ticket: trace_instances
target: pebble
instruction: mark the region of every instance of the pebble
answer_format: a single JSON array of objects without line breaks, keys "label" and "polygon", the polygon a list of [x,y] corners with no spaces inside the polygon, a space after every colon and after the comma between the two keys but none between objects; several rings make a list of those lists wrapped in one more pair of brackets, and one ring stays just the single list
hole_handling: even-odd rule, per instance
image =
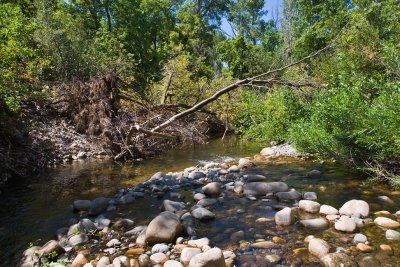
[{"label": "pebble", "polygon": [[152,264],[161,264],[161,265],[165,263],[168,259],[167,255],[163,254],[165,253],[158,252],[158,253],[153,254],[150,256],[150,260]]},{"label": "pebble", "polygon": [[389,218],[385,217],[377,217],[374,221],[375,224],[382,227],[390,229],[392,229],[400,227],[400,223]]},{"label": "pebble", "polygon": [[385,235],[386,239],[396,241],[400,241],[400,232],[390,229],[388,229],[385,233]]},{"label": "pebble", "polygon": [[363,243],[358,243],[356,247],[357,247],[357,249],[363,252],[369,252],[373,251],[373,247],[370,246]]},{"label": "pebble", "polygon": [[364,245],[367,241],[367,236],[363,235],[365,234],[358,233],[354,236],[353,241],[353,243],[357,244],[360,243],[364,243]]}]

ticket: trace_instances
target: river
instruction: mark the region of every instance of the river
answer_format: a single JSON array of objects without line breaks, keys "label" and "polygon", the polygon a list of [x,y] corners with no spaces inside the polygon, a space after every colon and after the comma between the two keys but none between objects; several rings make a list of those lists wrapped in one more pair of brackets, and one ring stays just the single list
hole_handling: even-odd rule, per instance
[{"label": "river", "polygon": [[[142,182],[156,172],[180,171],[187,167],[214,161],[222,161],[228,157],[237,158],[258,154],[264,144],[242,141],[235,138],[228,138],[224,141],[215,140],[203,145],[198,145],[172,150],[160,156],[140,162],[119,164],[113,162],[96,160],[84,160],[53,169],[38,177],[30,177],[23,181],[17,181],[4,188],[1,194],[0,213],[0,266],[15,266],[21,252],[28,247],[29,243],[42,244],[47,240],[54,238],[54,234],[57,229],[68,224],[73,214],[71,203],[77,199],[92,199],[99,196],[111,196],[120,189]],[[285,160],[250,169],[248,173],[263,174],[272,181],[284,181],[301,192],[314,191],[318,193],[318,199],[320,203],[332,205],[338,208],[346,201],[355,198],[363,199],[369,202],[373,211],[384,209],[393,212],[397,211],[395,205],[389,206],[377,200],[377,196],[389,194],[386,186],[362,186],[363,177],[345,166],[333,163],[320,165],[319,161]],[[272,217],[275,212],[260,205],[260,201],[253,202],[227,196],[227,204],[214,209],[218,219],[211,222],[196,225],[199,236],[207,235],[215,245],[225,248],[240,249],[239,244],[231,238],[233,233],[244,231],[243,241],[253,241],[255,236],[271,236],[282,235],[279,229],[271,228],[267,230],[256,225],[254,221],[259,217]],[[121,207],[121,211],[125,216],[134,218],[139,222],[146,222],[156,215],[162,200],[146,199],[141,202]],[[298,241],[306,236],[307,232],[297,225],[290,232],[291,237],[287,239],[287,249],[295,249]],[[307,177],[307,172],[316,168],[324,173],[315,179]],[[377,236],[376,241],[383,242],[381,234],[372,229],[371,235]],[[246,216],[237,216],[239,209],[246,211]],[[396,203],[400,203],[398,196],[390,196]],[[334,239],[338,236],[328,234],[328,238]],[[192,192],[181,192],[188,195]],[[384,260],[390,262],[390,258]]]}]

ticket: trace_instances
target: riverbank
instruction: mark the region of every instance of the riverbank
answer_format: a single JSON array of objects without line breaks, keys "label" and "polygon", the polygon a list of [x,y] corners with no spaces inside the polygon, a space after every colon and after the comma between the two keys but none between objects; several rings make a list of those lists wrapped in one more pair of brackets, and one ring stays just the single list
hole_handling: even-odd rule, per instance
[{"label": "riverbank", "polygon": [[[185,263],[185,255],[199,253],[198,258],[208,257],[207,250],[213,246],[217,246],[223,250],[211,249],[209,253],[215,256],[218,266],[235,263],[241,266],[266,266],[270,264],[321,264],[322,255],[315,256],[314,249],[303,245],[304,238],[311,233],[317,237],[310,245],[316,243],[320,249],[326,244],[317,239],[319,237],[326,240],[332,249],[340,247],[340,254],[329,254],[326,258],[337,260],[344,260],[348,263],[366,261],[367,256],[353,245],[354,234],[336,230],[338,222],[346,221],[346,227],[353,222],[357,226],[349,232],[364,232],[373,251],[369,252],[368,257],[388,263],[393,255],[397,255],[397,244],[390,244],[393,253],[381,258],[380,244],[385,235],[381,233],[370,219],[353,219],[366,213],[352,214],[350,221],[342,211],[329,208],[330,212],[334,212],[336,222],[329,223],[325,215],[318,215],[326,206],[320,206],[314,200],[323,201],[333,192],[326,192],[326,186],[318,184],[319,178],[329,171],[326,166],[317,164],[315,169],[304,170],[300,185],[294,181],[300,177],[269,175],[274,166],[282,164],[290,165],[288,160],[281,157],[272,159],[266,153],[269,149],[265,149],[263,155],[222,162],[210,163],[202,167],[191,167],[182,172],[166,173],[157,173],[148,180],[138,185],[120,191],[110,199],[82,200],[74,202],[75,210],[79,210],[79,220],[57,232],[60,240],[49,243],[45,247],[37,248],[43,252],[51,245],[69,252],[57,254],[57,258],[73,261],[77,258],[83,261],[92,261],[86,266],[99,266],[100,259],[114,263],[131,261],[128,266],[137,266],[137,261],[154,260],[164,261],[168,258]],[[334,205],[338,208],[345,202],[341,199],[358,196],[356,194],[348,195],[344,192],[335,192],[344,196],[336,200]],[[200,250],[192,239],[205,238]],[[156,203],[160,203],[165,211],[159,215]],[[161,217],[171,223],[159,225]],[[290,185],[295,185],[296,191],[288,191]],[[374,202],[370,210],[378,208]],[[290,226],[279,226],[283,221]],[[146,245],[143,240],[151,241]],[[99,213],[108,216],[103,218]],[[315,188],[315,192],[308,190]],[[331,200],[326,204],[332,204]]]}]

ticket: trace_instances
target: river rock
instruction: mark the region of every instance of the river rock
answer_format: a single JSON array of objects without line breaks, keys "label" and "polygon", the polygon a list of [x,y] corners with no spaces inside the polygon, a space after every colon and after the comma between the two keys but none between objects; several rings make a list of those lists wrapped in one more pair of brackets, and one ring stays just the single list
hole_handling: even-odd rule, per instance
[{"label": "river rock", "polygon": [[394,201],[387,196],[380,196],[376,197],[379,198],[377,199],[385,203],[386,204],[393,205],[394,203]]},{"label": "river rock", "polygon": [[294,191],[284,192],[280,192],[276,193],[276,197],[281,201],[286,200],[297,200],[301,199],[302,195],[300,192],[293,190]]},{"label": "river rock", "polygon": [[344,253],[329,253],[320,258],[321,262],[327,267],[356,267],[358,266],[356,262],[349,256]]},{"label": "river rock", "polygon": [[89,211],[90,209],[92,204],[90,200],[75,200],[73,203],[73,208],[78,211]]},{"label": "river rock", "polygon": [[312,177],[316,177],[321,175],[322,173],[321,171],[314,169],[310,171],[307,173],[307,176]]},{"label": "river rock", "polygon": [[110,200],[109,198],[101,197],[94,199],[91,203],[91,208],[89,212],[92,215],[97,215],[106,210],[109,204]]},{"label": "river rock", "polygon": [[205,194],[200,193],[196,193],[193,198],[194,198],[195,201],[199,201],[207,197]]},{"label": "river rock", "polygon": [[313,255],[319,257],[325,256],[325,255],[329,253],[330,246],[329,245],[327,242],[319,238],[314,238],[310,240],[308,247],[309,252]]},{"label": "river rock", "polygon": [[238,168],[241,169],[247,168],[252,166],[254,165],[253,161],[247,158],[241,158],[240,160],[239,158],[238,164]]},{"label": "river rock", "polygon": [[189,246],[196,247],[201,249],[205,246],[209,246],[210,241],[209,240],[207,237],[204,237],[204,238],[189,240],[188,243]]},{"label": "river rock", "polygon": [[176,238],[182,232],[183,228],[181,224],[177,215],[168,211],[166,211],[161,213],[151,221],[146,230],[145,237],[147,242],[151,244],[164,242],[168,243],[169,242],[174,242]]},{"label": "river rock", "polygon": [[183,267],[183,266],[180,262],[173,260],[169,260],[165,262],[163,266],[164,267]]},{"label": "river rock", "polygon": [[212,248],[212,249],[196,255],[190,260],[189,267],[225,267],[225,260],[222,251],[218,248]]},{"label": "river rock", "polygon": [[314,201],[317,200],[317,194],[314,192],[305,192],[303,196],[303,199],[306,200],[310,200]]},{"label": "river rock", "polygon": [[204,207],[211,206],[217,203],[218,201],[214,198],[206,198],[204,199],[203,199],[199,201],[198,201],[197,205],[203,206]]},{"label": "river rock", "polygon": [[164,200],[162,206],[162,210],[167,211],[173,212],[175,213],[184,209],[185,208],[185,204],[181,202],[177,202],[169,200]]},{"label": "river rock", "polygon": [[353,241],[353,243],[357,244],[360,243],[366,243],[367,241],[367,236],[363,235],[365,234],[358,233],[354,236]]},{"label": "river rock", "polygon": [[134,221],[129,219],[124,218],[116,221],[112,226],[113,229],[116,230],[125,231],[133,227],[134,225]]},{"label": "river rock", "polygon": [[159,244],[157,244],[152,247],[151,252],[154,254],[159,252],[163,253],[167,253],[169,250],[169,246],[163,243]]},{"label": "river rock", "polygon": [[385,233],[385,235],[386,239],[396,241],[400,241],[400,232],[390,229],[388,229]]},{"label": "river rock", "polygon": [[373,251],[373,247],[370,246],[363,243],[358,243],[356,246],[357,249],[363,252],[369,252]]},{"label": "river rock", "polygon": [[248,174],[250,175],[245,175],[243,176],[247,183],[254,182],[266,182],[267,180],[267,178],[265,176],[256,174]]},{"label": "river rock", "polygon": [[96,265],[96,267],[106,267],[111,264],[109,257],[105,256],[104,256],[100,258]]},{"label": "river rock", "polygon": [[83,267],[87,262],[88,264],[88,259],[81,253],[79,253],[75,258],[71,264],[70,267]]},{"label": "river rock", "polygon": [[75,234],[77,235],[72,235],[68,240],[69,245],[73,247],[76,246],[86,243],[88,240],[88,238],[86,234]]},{"label": "river rock", "polygon": [[39,253],[40,256],[45,256],[49,255],[54,252],[58,255],[64,251],[64,249],[60,246],[59,242],[58,242],[54,240],[50,240],[44,245],[40,248]]},{"label": "river rock", "polygon": [[194,171],[190,173],[188,177],[190,179],[196,180],[206,177],[206,174],[203,172],[198,171]]},{"label": "river rock", "polygon": [[339,210],[340,215],[345,215],[359,217],[367,217],[369,214],[369,204],[366,202],[362,200],[357,200],[353,199],[345,203]]},{"label": "river rock", "polygon": [[131,267],[130,264],[130,259],[128,257],[124,256],[120,256],[116,258],[114,258],[113,263],[113,267]]},{"label": "river rock", "polygon": [[326,215],[335,215],[339,214],[339,211],[335,208],[329,205],[321,205],[319,212],[320,213]]},{"label": "river rock", "polygon": [[239,172],[240,170],[238,166],[237,165],[233,165],[229,167],[227,171],[230,172]]},{"label": "river rock", "polygon": [[320,204],[317,202],[309,200],[300,200],[299,203],[299,208],[307,212],[312,213],[318,213],[320,209]]},{"label": "river rock", "polygon": [[215,217],[214,213],[213,213],[207,209],[203,208],[195,208],[191,213],[191,214],[193,217],[202,221],[205,221],[214,219]]},{"label": "river rock", "polygon": [[149,180],[150,182],[154,182],[159,180],[163,180],[161,179],[165,178],[165,174],[162,172],[158,172],[154,174],[153,174],[151,178]]},{"label": "river rock", "polygon": [[156,253],[150,256],[150,262],[155,265],[155,264],[159,264],[163,265],[168,259],[168,256],[163,253],[159,253],[161,252],[157,253]]},{"label": "river rock", "polygon": [[301,220],[300,223],[302,225],[306,228],[310,229],[319,230],[323,230],[329,228],[329,224],[328,221],[323,218],[315,218],[317,219],[313,219]]},{"label": "river rock", "polygon": [[192,258],[198,254],[202,253],[201,249],[200,248],[196,248],[184,247],[181,253],[180,260],[183,265],[187,266]]},{"label": "river rock", "polygon": [[275,223],[280,226],[287,226],[292,224],[295,222],[295,218],[294,213],[292,209],[288,207],[285,207],[285,208],[279,211],[275,214]]},{"label": "river rock", "polygon": [[279,247],[273,242],[269,241],[259,241],[261,242],[256,242],[251,244],[250,246],[253,248],[259,248],[266,249],[275,248]]},{"label": "river rock", "polygon": [[390,229],[392,229],[400,227],[400,223],[389,218],[385,217],[377,217],[374,221],[375,224],[382,227]]},{"label": "river rock", "polygon": [[252,182],[244,185],[244,194],[250,196],[258,196],[265,195],[268,193],[273,193],[287,191],[289,186],[285,183],[281,182],[271,182],[267,183],[263,182]]},{"label": "river rock", "polygon": [[356,228],[356,224],[353,218],[352,218],[348,216],[341,216],[339,220],[335,223],[335,229],[339,231],[346,232],[350,232],[348,233],[354,232]]},{"label": "river rock", "polygon": [[150,259],[148,255],[147,254],[143,254],[139,256],[138,259],[140,267],[146,267],[150,265]]},{"label": "river rock", "polygon": [[212,182],[202,187],[203,192],[207,195],[210,196],[219,196],[221,194],[221,190],[222,184],[218,182]]}]

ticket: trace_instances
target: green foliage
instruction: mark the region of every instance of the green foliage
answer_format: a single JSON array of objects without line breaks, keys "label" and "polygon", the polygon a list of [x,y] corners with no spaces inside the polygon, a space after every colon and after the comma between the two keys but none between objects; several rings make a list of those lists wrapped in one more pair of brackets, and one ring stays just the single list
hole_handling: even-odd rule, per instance
[{"label": "green foliage", "polygon": [[276,90],[269,92],[264,95],[259,93],[248,91],[243,92],[243,99],[237,107],[238,112],[234,118],[233,122],[238,130],[243,133],[245,138],[261,141],[281,141],[286,140],[289,127],[303,116],[305,111],[303,108],[304,99],[301,95],[286,88],[275,88]]}]

